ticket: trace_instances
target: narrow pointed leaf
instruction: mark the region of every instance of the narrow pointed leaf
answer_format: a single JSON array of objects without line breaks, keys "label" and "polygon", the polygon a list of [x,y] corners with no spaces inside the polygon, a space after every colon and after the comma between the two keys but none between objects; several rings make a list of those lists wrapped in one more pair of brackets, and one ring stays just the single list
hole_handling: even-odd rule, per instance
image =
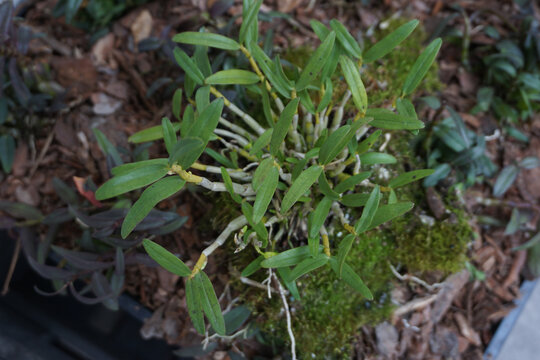
[{"label": "narrow pointed leaf", "polygon": [[317,107],[316,111],[319,112],[323,111],[330,103],[332,99],[333,93],[333,86],[332,82],[330,78],[325,79],[325,85],[324,94],[318,106]]},{"label": "narrow pointed leaf", "polygon": [[196,289],[195,280],[190,278],[186,281],[185,285],[186,303],[188,310],[189,315],[194,327],[199,334],[204,335],[205,333],[205,327],[203,311],[202,306],[202,302],[200,296],[201,295]]},{"label": "narrow pointed leaf", "polygon": [[323,144],[320,149],[319,156],[319,162],[324,165],[328,164],[333,160],[344,150],[347,145],[355,135],[358,128],[362,125],[362,121],[358,121],[350,125],[346,125],[339,128],[331,134]]},{"label": "narrow pointed leaf", "polygon": [[298,92],[306,88],[317,76],[322,69],[325,63],[329,57],[333,49],[336,35],[334,30],[327,35],[325,39],[317,49],[312,55],[310,59],[302,71],[298,80],[296,83],[295,87]]},{"label": "narrow pointed leaf", "polygon": [[249,40],[249,42],[253,41],[257,42],[257,38],[249,39],[248,35],[251,36],[256,37],[258,32],[257,19],[259,9],[263,1],[262,0],[252,1],[243,18],[242,23],[239,34],[240,43],[247,44]]},{"label": "narrow pointed leaf", "polygon": [[329,213],[333,200],[328,197],[324,197],[319,203],[313,213],[310,214],[310,220],[308,228],[309,230],[309,238],[319,238],[319,232],[325,221]]},{"label": "narrow pointed leaf", "polygon": [[329,22],[331,27],[336,33],[337,39],[340,45],[352,56],[358,59],[362,58],[362,51],[359,46],[357,41],[354,38],[348,31],[344,25],[337,20],[333,19]]},{"label": "narrow pointed leaf", "polygon": [[210,33],[192,32],[184,32],[174,36],[172,40],[176,42],[187,44],[207,46],[221,49],[226,50],[240,50],[240,44],[233,40],[224,36],[217,34]]},{"label": "narrow pointed leaf", "polygon": [[493,187],[493,195],[496,197],[501,197],[512,185],[516,179],[519,172],[519,168],[514,165],[509,165],[502,170],[498,176]]},{"label": "narrow pointed leaf", "polygon": [[356,193],[358,194],[349,194],[345,195],[340,199],[340,203],[348,207],[361,207],[365,205],[369,197],[369,194],[360,194]]},{"label": "narrow pointed leaf", "polygon": [[324,171],[322,171],[318,179],[319,189],[321,193],[330,198],[333,200],[338,200],[340,196],[337,192],[333,190],[328,180]]},{"label": "narrow pointed leaf", "polygon": [[424,123],[416,118],[401,115],[393,112],[387,109],[377,108],[367,109],[366,116],[374,118],[373,119],[370,124],[371,125],[378,128],[392,130],[414,130],[424,128]]},{"label": "narrow pointed leaf", "polygon": [[370,149],[375,143],[378,139],[382,133],[382,131],[380,130],[376,130],[364,140],[358,144],[358,146],[356,150],[356,152],[360,155],[364,153]]},{"label": "narrow pointed leaf", "polygon": [[164,140],[166,147],[167,151],[170,155],[177,141],[177,139],[176,134],[172,125],[172,124],[168,118],[164,117],[162,120],[162,127],[164,136]]},{"label": "narrow pointed leaf", "polygon": [[289,280],[290,276],[290,269],[287,267],[281,267],[277,269],[277,272],[279,276],[293,297],[298,300],[300,299],[300,295],[295,281],[291,281]]},{"label": "narrow pointed leaf", "polygon": [[368,101],[367,94],[359,72],[358,65],[352,61],[348,56],[341,55],[339,61],[343,74],[347,83],[352,94],[354,104],[361,113],[365,113],[367,109]]},{"label": "narrow pointed leaf", "polygon": [[175,59],[180,67],[185,71],[186,75],[193,79],[197,85],[202,85],[204,81],[204,76],[196,64],[184,51],[177,47],[175,47],[174,51],[174,55]]},{"label": "narrow pointed leaf", "polygon": [[241,276],[245,277],[249,277],[250,276],[254,273],[261,268],[261,262],[265,259],[262,255],[258,257],[253,261],[242,271]]},{"label": "narrow pointed leaf", "polygon": [[200,138],[204,143],[208,142],[212,134],[216,128],[223,110],[224,102],[223,98],[219,98],[211,102],[202,112],[199,116],[197,125],[190,132],[190,137]]},{"label": "narrow pointed leaf", "polygon": [[385,153],[373,152],[369,152],[364,154],[360,155],[361,164],[365,166],[367,166],[377,164],[393,164],[397,162],[397,159],[393,156],[389,154]]},{"label": "narrow pointed leaf", "polygon": [[161,266],[168,271],[179,276],[185,277],[191,275],[191,270],[177,257],[161,246],[150,240],[144,238],[143,245],[145,249],[149,256],[153,259]]},{"label": "narrow pointed leaf", "polygon": [[348,190],[352,189],[358,184],[371,176],[371,172],[367,171],[352,176],[343,181],[337,185],[334,189],[337,193],[342,193]]},{"label": "narrow pointed leaf", "polygon": [[207,275],[201,271],[193,278],[201,297],[202,307],[205,314],[214,330],[220,335],[225,335],[226,331],[224,319],[221,310],[218,299],[216,295],[213,287]]},{"label": "narrow pointed leaf", "polygon": [[252,43],[250,47],[252,52],[252,55],[261,69],[265,76],[269,81],[274,89],[278,91],[281,95],[287,98],[291,97],[292,86],[286,82],[282,79],[274,68],[274,64],[273,62],[256,43]]},{"label": "narrow pointed leaf", "polygon": [[169,159],[169,164],[173,164],[176,162],[185,170],[189,168],[200,156],[204,150],[204,144],[202,140],[198,138],[193,138],[187,137],[179,140],[174,147],[172,154]]},{"label": "narrow pointed leaf", "polygon": [[127,214],[122,224],[121,231],[121,236],[125,239],[130,234],[137,224],[141,222],[159,202],[172,196],[183,188],[185,181],[178,176],[171,176],[160,180],[154,183],[143,192],[140,197],[131,208]]},{"label": "narrow pointed leaf", "polygon": [[[347,263],[344,263],[342,269],[341,279],[346,283],[352,288],[358,292],[363,296],[369,300],[373,300],[373,296],[371,292],[361,279]],[[339,275],[339,266],[337,261],[334,257],[330,259],[330,264],[335,273]]]},{"label": "narrow pointed leaf", "polygon": [[415,205],[411,202],[399,202],[394,204],[384,205],[380,206],[374,216],[372,221],[370,225],[366,230],[370,230],[380,225],[397,217],[402,215],[412,209]]},{"label": "narrow pointed leaf", "polygon": [[244,70],[234,69],[225,70],[219,71],[211,75],[204,80],[206,84],[217,85],[231,85],[235,84],[242,85],[246,85],[258,83],[260,80],[257,74],[250,71]]},{"label": "narrow pointed leaf", "polygon": [[255,191],[258,191],[261,185],[264,181],[266,177],[269,173],[271,168],[274,167],[274,159],[270,157],[263,160],[262,160],[257,168],[254,173],[252,181],[252,186]]},{"label": "narrow pointed leaf", "polygon": [[162,165],[150,165],[145,167],[137,169],[131,172],[118,176],[116,176],[106,182],[96,191],[95,195],[97,200],[105,200],[125,193],[148,185],[160,179],[166,175],[168,171],[167,167]]},{"label": "narrow pointed leaf", "polygon": [[365,52],[363,56],[363,60],[367,63],[372,62],[386,55],[387,54],[404,40],[412,33],[418,24],[418,20],[413,20],[403,25],[402,25],[372,46],[372,47]]},{"label": "narrow pointed leaf", "polygon": [[235,193],[231,177],[227,171],[224,167],[221,167],[221,174],[226,188],[229,193],[234,201],[238,203],[242,203],[242,199],[241,196]]},{"label": "narrow pointed leaf", "polygon": [[137,169],[145,167],[149,165],[161,165],[164,167],[166,167],[168,163],[168,159],[162,158],[154,159],[139,161],[137,162],[124,164],[113,168],[111,170],[112,175],[116,176],[128,173]]},{"label": "narrow pointed leaf", "polygon": [[172,105],[172,112],[174,116],[177,120],[181,120],[180,111],[181,113],[182,97],[182,89],[177,89],[174,94],[173,96]]},{"label": "narrow pointed leaf", "polygon": [[259,137],[255,142],[252,147],[250,151],[250,154],[255,155],[265,148],[270,142],[272,136],[273,130],[271,127],[270,129],[268,129],[262,134]]},{"label": "narrow pointed leaf", "polygon": [[[129,137],[128,141],[135,144],[140,143],[148,142],[158,140],[163,138],[163,129],[161,125],[157,125],[137,132]],[[173,123],[173,128],[176,133],[181,127],[180,123]]]},{"label": "narrow pointed leaf", "polygon": [[320,166],[314,165],[302,172],[294,182],[284,196],[281,205],[281,213],[283,214],[289,210],[304,193],[308,191],[315,181],[316,181],[324,169]]},{"label": "narrow pointed leaf", "polygon": [[289,281],[295,281],[302,276],[326,264],[329,259],[327,255],[323,254],[320,254],[313,258],[308,258],[299,263],[298,265],[293,268],[289,276]]},{"label": "narrow pointed leaf", "polygon": [[359,234],[363,233],[368,228],[372,221],[377,211],[379,205],[380,199],[380,189],[377,184],[372,191],[363,209],[362,214],[360,218],[355,225],[355,233]]},{"label": "narrow pointed leaf", "polygon": [[272,166],[268,174],[265,178],[258,191],[257,192],[256,197],[253,208],[253,223],[259,223],[266,212],[269,205],[273,197],[276,190],[279,179],[279,173],[278,169],[274,166]]},{"label": "narrow pointed leaf", "polygon": [[416,170],[400,174],[395,178],[390,181],[388,186],[394,189],[400,187],[428,176],[434,173],[435,170],[431,169],[422,169],[420,170]]},{"label": "narrow pointed leaf", "polygon": [[349,234],[340,242],[339,246],[337,259],[338,265],[338,270],[337,274],[340,279],[342,276],[343,270],[343,266],[345,262],[346,258],[352,247],[355,237],[353,234]]},{"label": "narrow pointed leaf", "polygon": [[278,122],[276,123],[271,137],[270,144],[270,151],[273,156],[276,156],[278,153],[281,145],[285,139],[286,136],[292,123],[293,117],[297,110],[298,105],[300,98],[295,98],[289,102],[280,115]]},{"label": "narrow pointed leaf", "polygon": [[264,268],[279,268],[288,266],[292,266],[296,265],[305,259],[310,256],[309,246],[301,246],[296,248],[284,251],[278,254],[268,258],[261,262],[261,266]]},{"label": "narrow pointed leaf", "polygon": [[403,96],[407,96],[413,93],[413,92],[420,83],[429,70],[432,64],[435,59],[442,44],[442,41],[439,37],[430,43],[418,58],[411,68],[403,86],[403,91],[402,89]]}]

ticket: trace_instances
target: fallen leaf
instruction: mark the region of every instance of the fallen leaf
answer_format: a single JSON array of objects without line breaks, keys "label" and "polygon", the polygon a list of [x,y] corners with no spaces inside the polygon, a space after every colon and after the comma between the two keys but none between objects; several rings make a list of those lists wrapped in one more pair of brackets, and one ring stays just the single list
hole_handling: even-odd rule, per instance
[{"label": "fallen leaf", "polygon": [[149,37],[151,33],[152,29],[153,19],[149,11],[145,9],[146,10],[142,10],[130,27],[135,43],[139,43],[140,41]]},{"label": "fallen leaf", "polygon": [[85,187],[86,179],[81,177],[73,176],[73,180],[79,193],[94,205],[94,206],[101,207],[103,206],[103,204],[96,200],[94,192],[85,189]]}]

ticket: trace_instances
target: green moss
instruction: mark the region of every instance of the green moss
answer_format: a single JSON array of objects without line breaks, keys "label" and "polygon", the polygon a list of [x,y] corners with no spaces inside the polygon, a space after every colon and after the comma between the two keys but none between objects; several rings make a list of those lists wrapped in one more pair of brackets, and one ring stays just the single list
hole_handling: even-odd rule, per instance
[{"label": "green moss", "polygon": [[393,256],[393,263],[405,266],[409,272],[417,272],[438,271],[448,274],[461,270],[465,266],[467,245],[472,239],[473,232],[462,211],[453,209],[448,219],[436,222],[430,226],[423,223],[418,216],[406,215],[392,222],[391,229],[394,235],[397,248]]},{"label": "green moss", "polygon": [[[297,283],[302,299],[290,303],[293,313],[293,329],[300,358],[350,358],[352,339],[362,325],[377,323],[389,317],[392,309],[389,292],[391,288],[390,281],[393,276],[386,264],[394,248],[393,243],[388,241],[386,234],[381,231],[374,231],[362,236],[353,247],[349,255],[348,262],[371,290],[376,300],[368,301],[338,279],[330,269],[325,267],[302,278]],[[259,322],[261,329],[269,335],[273,345],[279,344],[284,345],[289,341],[281,309],[282,305],[280,298],[275,296],[271,300],[266,297],[266,293],[259,290],[252,290],[245,293],[245,301],[251,308]],[[263,271],[259,273],[260,281],[266,276]]]}]

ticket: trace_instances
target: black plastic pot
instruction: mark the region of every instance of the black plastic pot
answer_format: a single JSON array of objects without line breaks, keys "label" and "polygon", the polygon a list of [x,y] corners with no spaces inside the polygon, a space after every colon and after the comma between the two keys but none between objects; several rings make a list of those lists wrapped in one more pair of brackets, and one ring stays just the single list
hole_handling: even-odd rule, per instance
[{"label": "black plastic pot", "polygon": [[[11,281],[8,294],[0,298],[0,359],[49,360],[94,359],[99,360],[118,359],[151,360],[160,359],[178,359],[173,353],[174,348],[159,340],[143,340],[138,332],[144,320],[151,316],[151,312],[128,295],[122,295],[119,299],[120,311],[111,311],[101,305],[85,305],[78,302],[70,296],[60,296],[46,297],[35,292],[34,285],[45,291],[52,290],[49,281],[38,276],[27,264],[25,257],[21,254]],[[5,232],[0,232],[0,282],[4,282],[11,260],[15,243]]]}]

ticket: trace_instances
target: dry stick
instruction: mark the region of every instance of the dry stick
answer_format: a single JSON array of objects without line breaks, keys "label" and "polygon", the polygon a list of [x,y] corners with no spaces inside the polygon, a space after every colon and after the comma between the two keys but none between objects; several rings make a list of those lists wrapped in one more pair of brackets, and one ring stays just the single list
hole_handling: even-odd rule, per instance
[{"label": "dry stick", "polygon": [[34,163],[31,169],[29,174],[29,178],[31,178],[37,169],[39,165],[43,160],[51,144],[54,137],[54,131],[51,131],[47,138],[44,146],[39,155],[37,159]]},{"label": "dry stick", "polygon": [[399,280],[403,281],[407,281],[409,280],[414,282],[426,288],[427,290],[432,291],[437,288],[441,288],[445,285],[441,283],[435,283],[431,285],[426,282],[423,280],[415,276],[409,275],[401,275],[395,268],[392,264],[389,264],[390,268],[392,272]]},{"label": "dry stick", "polygon": [[274,272],[273,276],[278,285],[279,292],[284,306],[284,309],[286,314],[287,328],[288,332],[291,342],[291,348],[292,360],[296,360],[295,343],[295,338],[292,329],[291,316],[289,308],[285,294],[285,292],[279,280],[275,274]]},{"label": "dry stick", "polygon": [[21,240],[19,237],[16,241],[15,247],[9,269],[4,282],[3,288],[1,294],[2,296],[6,295],[9,289],[9,285],[15,269],[18,259],[20,253],[21,245]]}]

